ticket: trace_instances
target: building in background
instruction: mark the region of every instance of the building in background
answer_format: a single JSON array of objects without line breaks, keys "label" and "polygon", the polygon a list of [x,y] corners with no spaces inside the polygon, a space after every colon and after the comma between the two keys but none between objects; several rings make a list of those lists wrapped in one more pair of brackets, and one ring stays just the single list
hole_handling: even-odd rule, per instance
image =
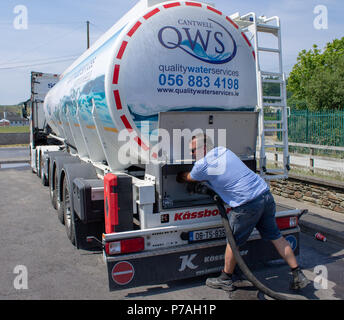
[{"label": "building in background", "polygon": [[24,126],[29,125],[29,120],[24,118],[20,115],[16,113],[10,112],[0,112],[0,126]]},{"label": "building in background", "polygon": [[6,119],[1,119],[0,122],[0,127],[7,126],[11,125],[10,124],[10,121]]}]

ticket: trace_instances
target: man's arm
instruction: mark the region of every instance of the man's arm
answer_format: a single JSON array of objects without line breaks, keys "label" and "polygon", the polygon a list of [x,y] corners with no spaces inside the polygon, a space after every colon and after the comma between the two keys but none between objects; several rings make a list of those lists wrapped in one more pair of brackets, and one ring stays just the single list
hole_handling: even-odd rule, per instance
[{"label": "man's arm", "polygon": [[198,180],[195,180],[191,178],[190,172],[179,172],[177,175],[177,179],[176,177],[177,182],[181,183],[186,182],[198,182]]}]

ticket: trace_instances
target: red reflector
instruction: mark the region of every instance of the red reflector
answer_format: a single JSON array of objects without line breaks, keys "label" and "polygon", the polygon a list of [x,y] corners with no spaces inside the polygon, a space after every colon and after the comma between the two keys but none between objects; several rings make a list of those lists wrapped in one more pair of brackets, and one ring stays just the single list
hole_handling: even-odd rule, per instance
[{"label": "red reflector", "polygon": [[118,241],[106,243],[105,250],[108,255],[121,254],[126,253],[130,253],[142,251],[144,250],[144,238],[134,238],[130,239],[120,240]]},{"label": "red reflector", "polygon": [[292,228],[296,227],[298,224],[298,218],[295,216],[288,216],[290,217],[286,217],[276,218],[276,222],[278,227],[280,230]]},{"label": "red reflector", "polygon": [[121,251],[122,253],[135,252],[144,250],[144,238],[133,238],[135,239],[131,239],[123,240],[121,242]]}]

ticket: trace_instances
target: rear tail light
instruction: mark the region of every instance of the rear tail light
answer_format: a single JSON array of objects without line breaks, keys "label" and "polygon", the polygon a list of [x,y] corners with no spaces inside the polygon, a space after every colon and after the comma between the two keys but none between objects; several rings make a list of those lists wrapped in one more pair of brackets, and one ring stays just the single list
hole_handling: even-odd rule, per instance
[{"label": "rear tail light", "polygon": [[290,216],[286,217],[276,218],[276,222],[279,229],[281,230],[285,229],[294,228],[298,225],[298,220],[297,216]]},{"label": "rear tail light", "polygon": [[126,253],[130,253],[142,251],[144,250],[144,238],[141,237],[139,238],[126,239],[113,242],[106,243],[105,248],[106,253],[109,255],[113,255]]}]

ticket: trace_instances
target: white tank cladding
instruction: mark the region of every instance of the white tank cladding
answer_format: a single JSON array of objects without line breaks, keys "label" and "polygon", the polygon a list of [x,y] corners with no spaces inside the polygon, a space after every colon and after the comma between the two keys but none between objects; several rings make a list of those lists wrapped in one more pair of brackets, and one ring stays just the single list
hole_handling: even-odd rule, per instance
[{"label": "white tank cladding", "polygon": [[156,154],[151,150],[154,144],[150,137],[156,133],[159,112],[173,111],[228,110],[253,110],[256,105],[257,97],[255,66],[255,54],[249,42],[234,22],[224,13],[204,3],[185,1],[174,1],[162,2],[149,6],[153,2],[142,0],[107,32],[88,50],[64,72],[60,80],[49,92],[45,100],[44,109],[48,123],[56,134],[64,138],[78,149],[78,153],[99,162],[107,161],[112,170],[119,170],[129,166],[119,160],[121,146],[128,143],[129,136],[132,149],[130,163],[137,163],[139,153],[144,160],[155,158]]}]

